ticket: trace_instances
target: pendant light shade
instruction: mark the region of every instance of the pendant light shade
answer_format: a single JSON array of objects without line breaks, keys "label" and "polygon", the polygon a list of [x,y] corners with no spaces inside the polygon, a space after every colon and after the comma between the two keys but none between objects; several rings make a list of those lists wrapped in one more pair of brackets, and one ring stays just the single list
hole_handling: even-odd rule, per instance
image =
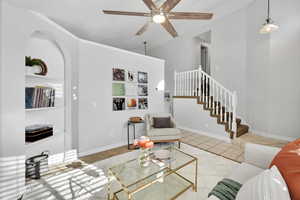
[{"label": "pendant light shade", "polygon": [[279,27],[279,26],[275,24],[273,20],[270,17],[270,0],[268,0],[268,15],[266,21],[263,25],[261,29],[260,28],[260,33],[263,34],[267,34],[275,31],[280,28]]}]

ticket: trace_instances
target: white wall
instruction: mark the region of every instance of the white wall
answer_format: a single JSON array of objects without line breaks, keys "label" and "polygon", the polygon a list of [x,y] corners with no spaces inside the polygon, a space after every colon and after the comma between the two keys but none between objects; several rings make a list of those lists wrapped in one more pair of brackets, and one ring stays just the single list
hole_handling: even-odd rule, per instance
[{"label": "white wall", "polygon": [[[129,117],[135,116],[139,116],[143,117],[147,112],[164,112],[163,97],[164,93],[155,89],[160,81],[164,81],[164,61],[162,60],[141,55],[99,44],[81,40],[79,46],[79,122],[79,149],[80,155],[96,152],[111,147],[127,144],[127,130],[126,123]],[[130,70],[148,72],[148,91],[149,95],[148,98],[149,110],[143,110],[112,111],[112,68],[117,67]],[[141,130],[145,127],[140,127]]]},{"label": "white wall", "polygon": [[[300,9],[300,2],[297,0],[288,0],[284,2],[279,0],[272,0],[271,16],[280,26],[280,30],[270,35],[263,35],[259,34],[259,30],[264,22],[266,17],[267,5],[265,1],[256,0],[246,7],[227,16],[218,19],[209,24],[202,27],[196,35],[209,30],[212,30],[211,59],[211,66],[212,76],[226,87],[232,90],[236,90],[238,94],[238,106],[237,110],[239,117],[242,117],[250,126],[253,132],[280,138],[289,139],[300,137],[300,126],[297,122],[300,112],[297,108],[300,97],[299,84],[299,54],[300,50],[299,41],[299,24],[300,14],[296,11]],[[191,41],[192,37],[181,38],[165,44],[172,48],[153,49],[150,51],[151,55],[159,56],[165,59],[168,67],[168,63],[176,63],[180,58],[182,66],[192,65],[189,63],[196,58],[190,56],[193,48],[189,47],[189,50],[184,49],[181,44]],[[169,88],[173,88],[173,81],[169,78]],[[181,50],[189,54],[182,59],[183,54]]]},{"label": "white wall", "polygon": [[166,61],[165,74],[166,87],[166,91],[170,91],[172,95],[174,91],[174,71],[180,72],[181,71],[191,70],[199,67],[200,63],[200,40],[196,38],[183,38],[179,37],[163,45],[149,50],[149,55],[163,59]]},{"label": "white wall", "polygon": [[[163,99],[163,93],[155,90],[158,83],[164,79],[164,61],[93,43],[81,40],[71,34],[47,18],[37,13],[14,7],[4,1],[0,0],[1,9],[0,26],[1,55],[0,66],[0,109],[1,113],[0,121],[0,199],[15,199],[24,186],[24,175],[25,141],[24,130],[26,121],[25,116],[24,94],[25,82],[25,68],[24,63],[29,40],[34,33],[39,32],[45,35],[57,44],[64,57],[65,75],[65,93],[66,103],[65,108],[66,112],[65,121],[65,152],[71,148],[78,148],[83,151],[89,151],[109,145],[114,145],[126,142],[125,122],[129,116],[143,115],[147,112],[159,112],[164,110]],[[111,68],[117,66],[123,66],[131,69],[142,70],[149,73],[149,111],[138,111],[112,112],[111,91]],[[80,65],[80,88],[78,84],[78,65]],[[8,160],[13,167],[6,168]],[[78,116],[78,108],[80,108],[80,116]],[[50,147],[55,149],[55,143]],[[7,179],[12,180],[8,185]],[[78,97],[79,87],[81,92]],[[82,132],[78,131],[79,125]],[[35,55],[42,52],[35,52]]]},{"label": "white wall", "polygon": [[[299,43],[300,39],[299,35],[300,31],[300,27],[299,23],[300,15],[299,11],[300,7],[300,2],[296,0],[288,0],[284,2],[277,0],[273,0],[271,6],[271,17],[280,25],[280,29],[270,35],[260,35],[257,30],[261,27],[261,23],[265,17],[266,6],[263,2],[257,1],[248,8],[247,16],[248,36],[247,34],[248,44],[247,51],[248,55],[247,60],[247,77],[248,101],[247,120],[251,125],[255,132],[268,135],[274,135],[275,137],[291,139],[300,137],[300,125],[298,122],[300,111],[298,108],[298,103],[300,99],[299,77],[300,71],[299,67],[300,63],[300,59],[299,55],[300,49]],[[258,15],[253,16],[252,13],[260,11]]]},{"label": "white wall", "polygon": [[203,104],[198,104],[196,99],[192,99],[174,98],[174,117],[177,124],[180,128],[203,134],[220,139],[228,142],[230,141],[230,137],[229,133],[225,132],[225,126],[217,124],[217,118],[210,117],[210,112],[203,109]]},{"label": "white wall", "polygon": [[211,74],[215,79],[221,83],[227,88],[232,91],[236,91],[238,96],[238,104],[237,111],[238,115],[243,116],[245,115],[245,84],[246,56],[246,26],[245,22],[246,16],[244,9],[236,12],[217,21],[211,25],[211,49],[210,53],[211,57]]},{"label": "white wall", "polygon": [[[24,183],[25,136],[25,103],[24,99],[25,95],[25,63],[26,48],[31,35],[37,31],[44,33],[59,44],[65,58],[66,80],[66,87],[71,88],[71,76],[73,71],[77,66],[77,58],[76,54],[77,48],[76,38],[66,31],[45,17],[41,15],[10,6],[6,1],[0,1],[1,7],[1,19],[0,23],[1,27],[0,31],[1,39],[1,58],[0,65],[1,69],[0,80],[0,90],[1,105],[0,128],[0,199],[17,199],[17,195],[22,191]],[[71,99],[71,90],[66,90],[67,103],[66,112],[66,133],[71,139],[71,108],[72,104]]]}]

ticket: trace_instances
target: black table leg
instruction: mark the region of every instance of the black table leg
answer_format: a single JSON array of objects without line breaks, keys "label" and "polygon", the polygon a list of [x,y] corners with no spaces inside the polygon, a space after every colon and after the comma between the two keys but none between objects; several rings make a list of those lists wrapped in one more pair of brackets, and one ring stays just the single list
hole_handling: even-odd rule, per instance
[{"label": "black table leg", "polygon": [[128,150],[130,150],[130,144],[129,141],[130,143],[129,138],[129,123],[127,123],[127,134],[128,146]]},{"label": "black table leg", "polygon": [[133,124],[133,126],[134,132],[133,130],[134,136],[134,140],[136,136],[135,133],[135,124]]}]

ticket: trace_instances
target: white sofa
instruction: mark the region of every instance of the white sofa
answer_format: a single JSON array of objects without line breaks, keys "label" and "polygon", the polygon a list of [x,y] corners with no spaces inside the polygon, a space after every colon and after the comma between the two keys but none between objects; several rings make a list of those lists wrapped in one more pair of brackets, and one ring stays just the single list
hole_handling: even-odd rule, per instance
[{"label": "white sofa", "polygon": [[[245,147],[245,162],[240,165],[235,169],[233,171],[227,178],[229,178],[238,182],[242,184],[244,183],[251,178],[268,168],[272,161],[274,157],[280,150],[279,148],[272,147],[255,144],[248,143]],[[206,200],[219,200],[218,198],[214,196],[209,196],[211,197]]]}]

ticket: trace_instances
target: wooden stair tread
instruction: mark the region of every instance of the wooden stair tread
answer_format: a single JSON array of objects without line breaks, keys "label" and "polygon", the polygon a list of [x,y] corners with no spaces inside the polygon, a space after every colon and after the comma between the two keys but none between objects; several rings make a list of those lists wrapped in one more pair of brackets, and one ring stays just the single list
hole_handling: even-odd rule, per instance
[{"label": "wooden stair tread", "polygon": [[247,133],[248,133],[249,130],[249,126],[241,124],[239,126],[238,124],[237,131],[237,137],[239,137]]},{"label": "wooden stair tread", "polygon": [[[217,118],[217,124],[224,125],[225,129],[225,131],[229,133],[230,134],[230,138],[233,139],[234,135],[234,131],[230,131],[231,125],[231,123],[233,119],[233,113],[231,112],[226,111],[226,110],[225,106],[222,106],[220,101],[215,101],[213,96],[174,96],[174,98],[192,98],[197,99],[197,104],[199,104],[203,105],[203,109],[210,112],[210,116],[213,117]],[[239,118],[236,118],[237,130],[236,137],[239,137],[249,132],[249,126],[240,123],[243,121]],[[213,108],[210,107],[212,106]],[[222,115],[222,120],[221,118]]]}]

